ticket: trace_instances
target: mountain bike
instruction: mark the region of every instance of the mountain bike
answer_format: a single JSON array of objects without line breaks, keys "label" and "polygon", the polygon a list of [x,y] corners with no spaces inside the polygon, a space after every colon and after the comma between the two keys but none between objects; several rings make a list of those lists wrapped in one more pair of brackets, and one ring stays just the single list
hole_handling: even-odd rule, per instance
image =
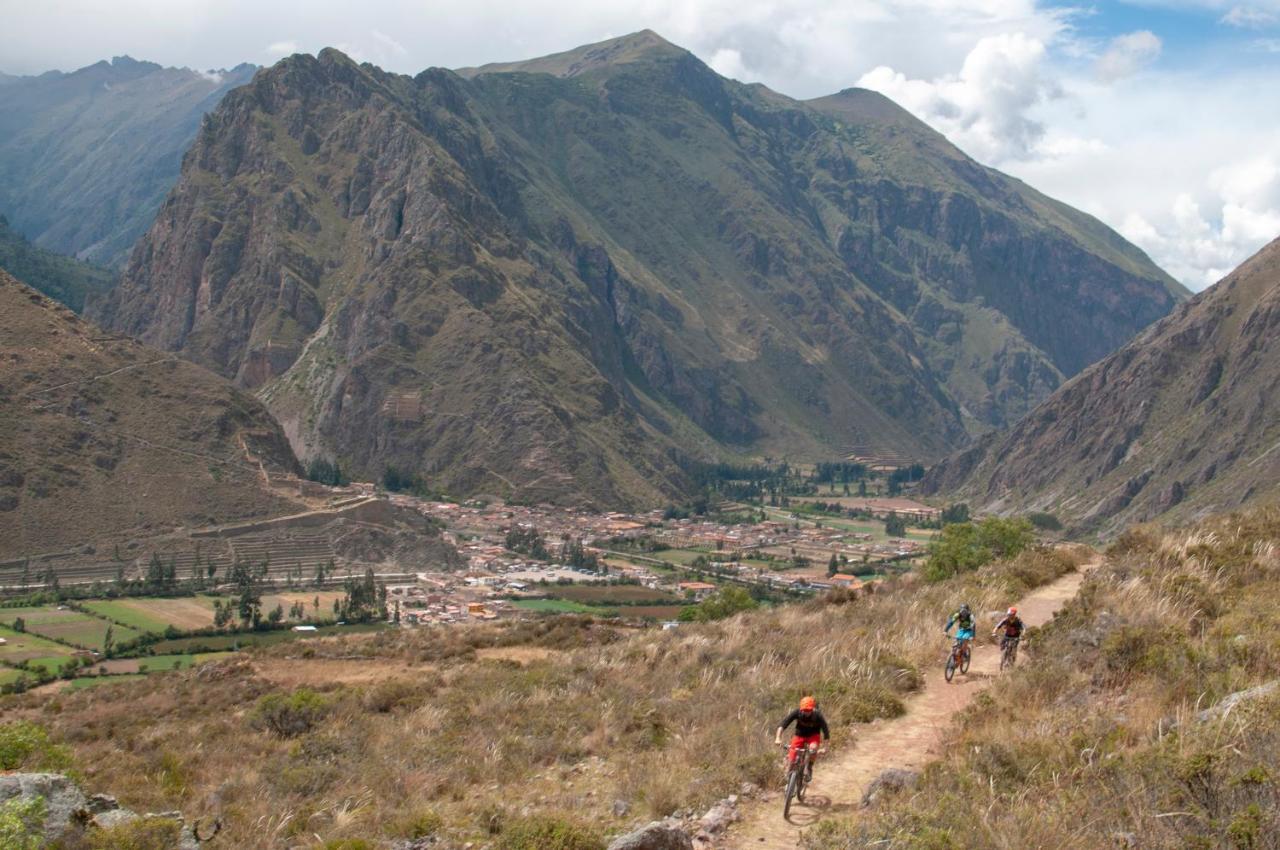
[{"label": "mountain bike", "polygon": [[[784,819],[788,819],[793,799],[803,804],[807,784],[811,781],[812,762],[817,753],[822,751],[811,745],[798,748],[795,760],[788,765],[786,776],[786,783],[784,799]],[[783,744],[784,750],[789,750],[789,744]]]},{"label": "mountain bike", "polygon": [[1015,664],[1020,637],[1013,637],[1005,636],[1001,641],[1001,649],[1000,670],[1003,671],[1007,667],[1011,667]]},{"label": "mountain bike", "polygon": [[945,679],[948,683],[952,681],[955,672],[958,668],[962,674],[967,674],[970,666],[971,656],[970,641],[957,638],[954,643],[948,655],[944,670]]}]

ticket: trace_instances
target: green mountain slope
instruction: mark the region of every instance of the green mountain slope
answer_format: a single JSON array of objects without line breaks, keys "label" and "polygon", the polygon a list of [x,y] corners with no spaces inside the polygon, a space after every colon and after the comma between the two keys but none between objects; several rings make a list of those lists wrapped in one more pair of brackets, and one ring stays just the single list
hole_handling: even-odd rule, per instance
[{"label": "green mountain slope", "polygon": [[0,214],[0,268],[6,269],[39,291],[79,312],[83,310],[87,298],[104,293],[114,285],[117,275],[109,270],[37,247],[11,228],[6,218]]},{"label": "green mountain slope", "polygon": [[261,487],[259,461],[269,469],[299,470],[280,429],[260,403],[208,371],[178,358],[104,332],[0,270],[0,559],[64,549],[128,532],[150,534],[181,524],[208,524],[280,512],[286,505]]},{"label": "green mountain slope", "polygon": [[214,107],[227,91],[249,80],[256,68],[245,64],[229,71],[206,74],[118,57],[69,73],[51,72],[34,77],[11,77],[0,89],[0,205],[16,228],[44,248],[111,266],[122,265],[130,246],[147,228],[179,173],[181,157],[197,131],[202,115]]},{"label": "green mountain slope", "polygon": [[98,313],[107,324],[184,355],[258,390],[303,456],[336,456],[364,475],[389,466],[417,470],[456,492],[498,491],[525,497],[650,503],[685,489],[687,460],[746,454],[829,457],[853,445],[869,445],[924,458],[936,457],[985,429],[1016,418],[1070,375],[1173,308],[1177,286],[1117,235],[972,161],[891,104],[848,93],[813,106],[721,78],[690,54],[647,32],[530,63],[455,73],[434,68],[410,79],[356,63],[334,50],[285,60],[227,97],[204,125],[151,232],[137,245],[120,287]]},{"label": "green mountain slope", "polygon": [[1200,294],[1120,350],[1071,381],[1008,432],[992,434],[934,468],[924,482],[927,489],[970,499],[981,507],[997,510],[1049,510],[1079,528],[1110,534],[1137,520],[1193,518],[1280,496],[1280,240],[1276,240],[1211,289]]}]

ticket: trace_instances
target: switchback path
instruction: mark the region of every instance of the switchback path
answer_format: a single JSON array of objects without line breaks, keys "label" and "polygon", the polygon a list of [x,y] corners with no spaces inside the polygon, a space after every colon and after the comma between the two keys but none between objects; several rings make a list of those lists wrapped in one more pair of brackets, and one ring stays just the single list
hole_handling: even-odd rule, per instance
[{"label": "switchback path", "polygon": [[[793,804],[790,822],[783,819],[778,793],[769,794],[769,800],[743,808],[744,819],[731,830],[725,842],[725,847],[747,850],[754,847],[769,850],[791,850],[799,846],[801,832],[823,818],[848,815],[859,808],[864,791],[875,777],[888,768],[920,769],[936,757],[954,715],[968,705],[999,673],[999,647],[979,642],[984,635],[979,632],[968,676],[957,673],[951,685],[946,683],[941,670],[945,649],[940,639],[937,669],[926,670],[924,687],[907,699],[903,716],[862,727],[853,732],[852,748],[834,753],[818,764],[804,804]],[[1075,596],[1087,572],[1100,563],[1096,560],[1038,589],[1016,604],[1026,626],[1039,626],[1049,621],[1063,604]],[[1019,652],[1019,664],[1030,659]]]}]

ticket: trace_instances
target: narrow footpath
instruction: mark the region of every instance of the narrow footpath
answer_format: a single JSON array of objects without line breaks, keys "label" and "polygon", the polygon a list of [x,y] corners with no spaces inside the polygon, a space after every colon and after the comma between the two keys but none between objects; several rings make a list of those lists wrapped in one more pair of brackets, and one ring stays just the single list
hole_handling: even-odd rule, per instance
[{"label": "narrow footpath", "polygon": [[[884,769],[895,768],[918,770],[937,756],[954,715],[968,705],[999,673],[999,651],[996,645],[975,642],[969,675],[956,674],[951,684],[946,683],[941,671],[942,649],[936,669],[926,671],[924,687],[906,700],[906,712],[897,718],[854,728],[852,747],[837,749],[818,765],[804,804],[792,805],[790,821],[783,820],[780,796],[772,793],[767,801],[744,807],[743,820],[730,831],[723,846],[740,850],[763,847],[767,850],[791,850],[798,846],[801,833],[822,819],[848,815],[858,810],[866,788]],[[1017,604],[1020,615],[1028,627],[1043,625],[1076,594],[1087,572],[1099,564],[1097,560],[1036,590]],[[1019,664],[1025,661],[1020,651]]]}]

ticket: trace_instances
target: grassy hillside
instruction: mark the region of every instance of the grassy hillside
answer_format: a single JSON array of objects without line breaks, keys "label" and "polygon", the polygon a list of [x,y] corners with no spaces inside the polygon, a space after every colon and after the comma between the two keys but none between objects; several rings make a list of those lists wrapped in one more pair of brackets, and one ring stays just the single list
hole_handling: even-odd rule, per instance
[{"label": "grassy hillside", "polygon": [[902,712],[901,697],[919,686],[919,668],[938,661],[940,619],[961,594],[982,611],[998,608],[1074,566],[1064,555],[1027,552],[1016,562],[923,588],[898,583],[860,601],[844,598],[749,613],[719,623],[634,632],[571,616],[497,627],[422,629],[254,650],[249,660],[52,698],[34,694],[0,703],[5,717],[39,719],[72,748],[76,764],[97,788],[110,789],[128,806],[221,814],[227,844],[248,849],[347,839],[386,841],[411,835],[415,824],[431,823],[451,847],[471,841],[524,850],[560,846],[520,842],[539,818],[581,826],[592,848],[608,833],[736,793],[743,781],[773,783],[778,771],[772,729],[803,691],[815,691],[835,724],[836,739],[847,740],[861,723]]},{"label": "grassy hillside", "polygon": [[822,826],[805,845],[813,850],[1040,847],[1268,848],[1280,833],[1280,787],[1275,758],[1280,742],[1280,548],[1280,510],[1272,508],[1214,520],[1176,533],[1143,527],[1123,535],[1110,550],[1107,565],[1088,578],[1079,596],[1054,623],[1030,638],[1031,661],[983,695],[959,725],[939,763],[926,771],[919,787],[854,820]]},{"label": "grassy hillside", "polygon": [[82,312],[87,298],[105,293],[116,283],[116,274],[103,268],[39,248],[13,229],[5,217],[0,214],[0,266],[39,291],[78,312]]},{"label": "grassy hillside", "polygon": [[[278,426],[259,403],[203,369],[129,340],[107,334],[0,270],[0,559],[87,546],[128,533],[154,533],[181,523],[215,523],[279,512],[285,503],[263,491],[258,460],[270,468],[297,468]],[[257,455],[251,459],[242,440],[248,437]]]},{"label": "grassy hillside", "polygon": [[995,511],[1043,510],[1053,513],[1079,531],[1113,535],[1131,523],[1159,518],[1171,522],[1186,521],[1280,496],[1280,243],[1277,239],[1220,282],[1194,298],[1121,349],[1071,381],[1010,430],[988,436],[936,466],[924,480],[924,489]]}]

